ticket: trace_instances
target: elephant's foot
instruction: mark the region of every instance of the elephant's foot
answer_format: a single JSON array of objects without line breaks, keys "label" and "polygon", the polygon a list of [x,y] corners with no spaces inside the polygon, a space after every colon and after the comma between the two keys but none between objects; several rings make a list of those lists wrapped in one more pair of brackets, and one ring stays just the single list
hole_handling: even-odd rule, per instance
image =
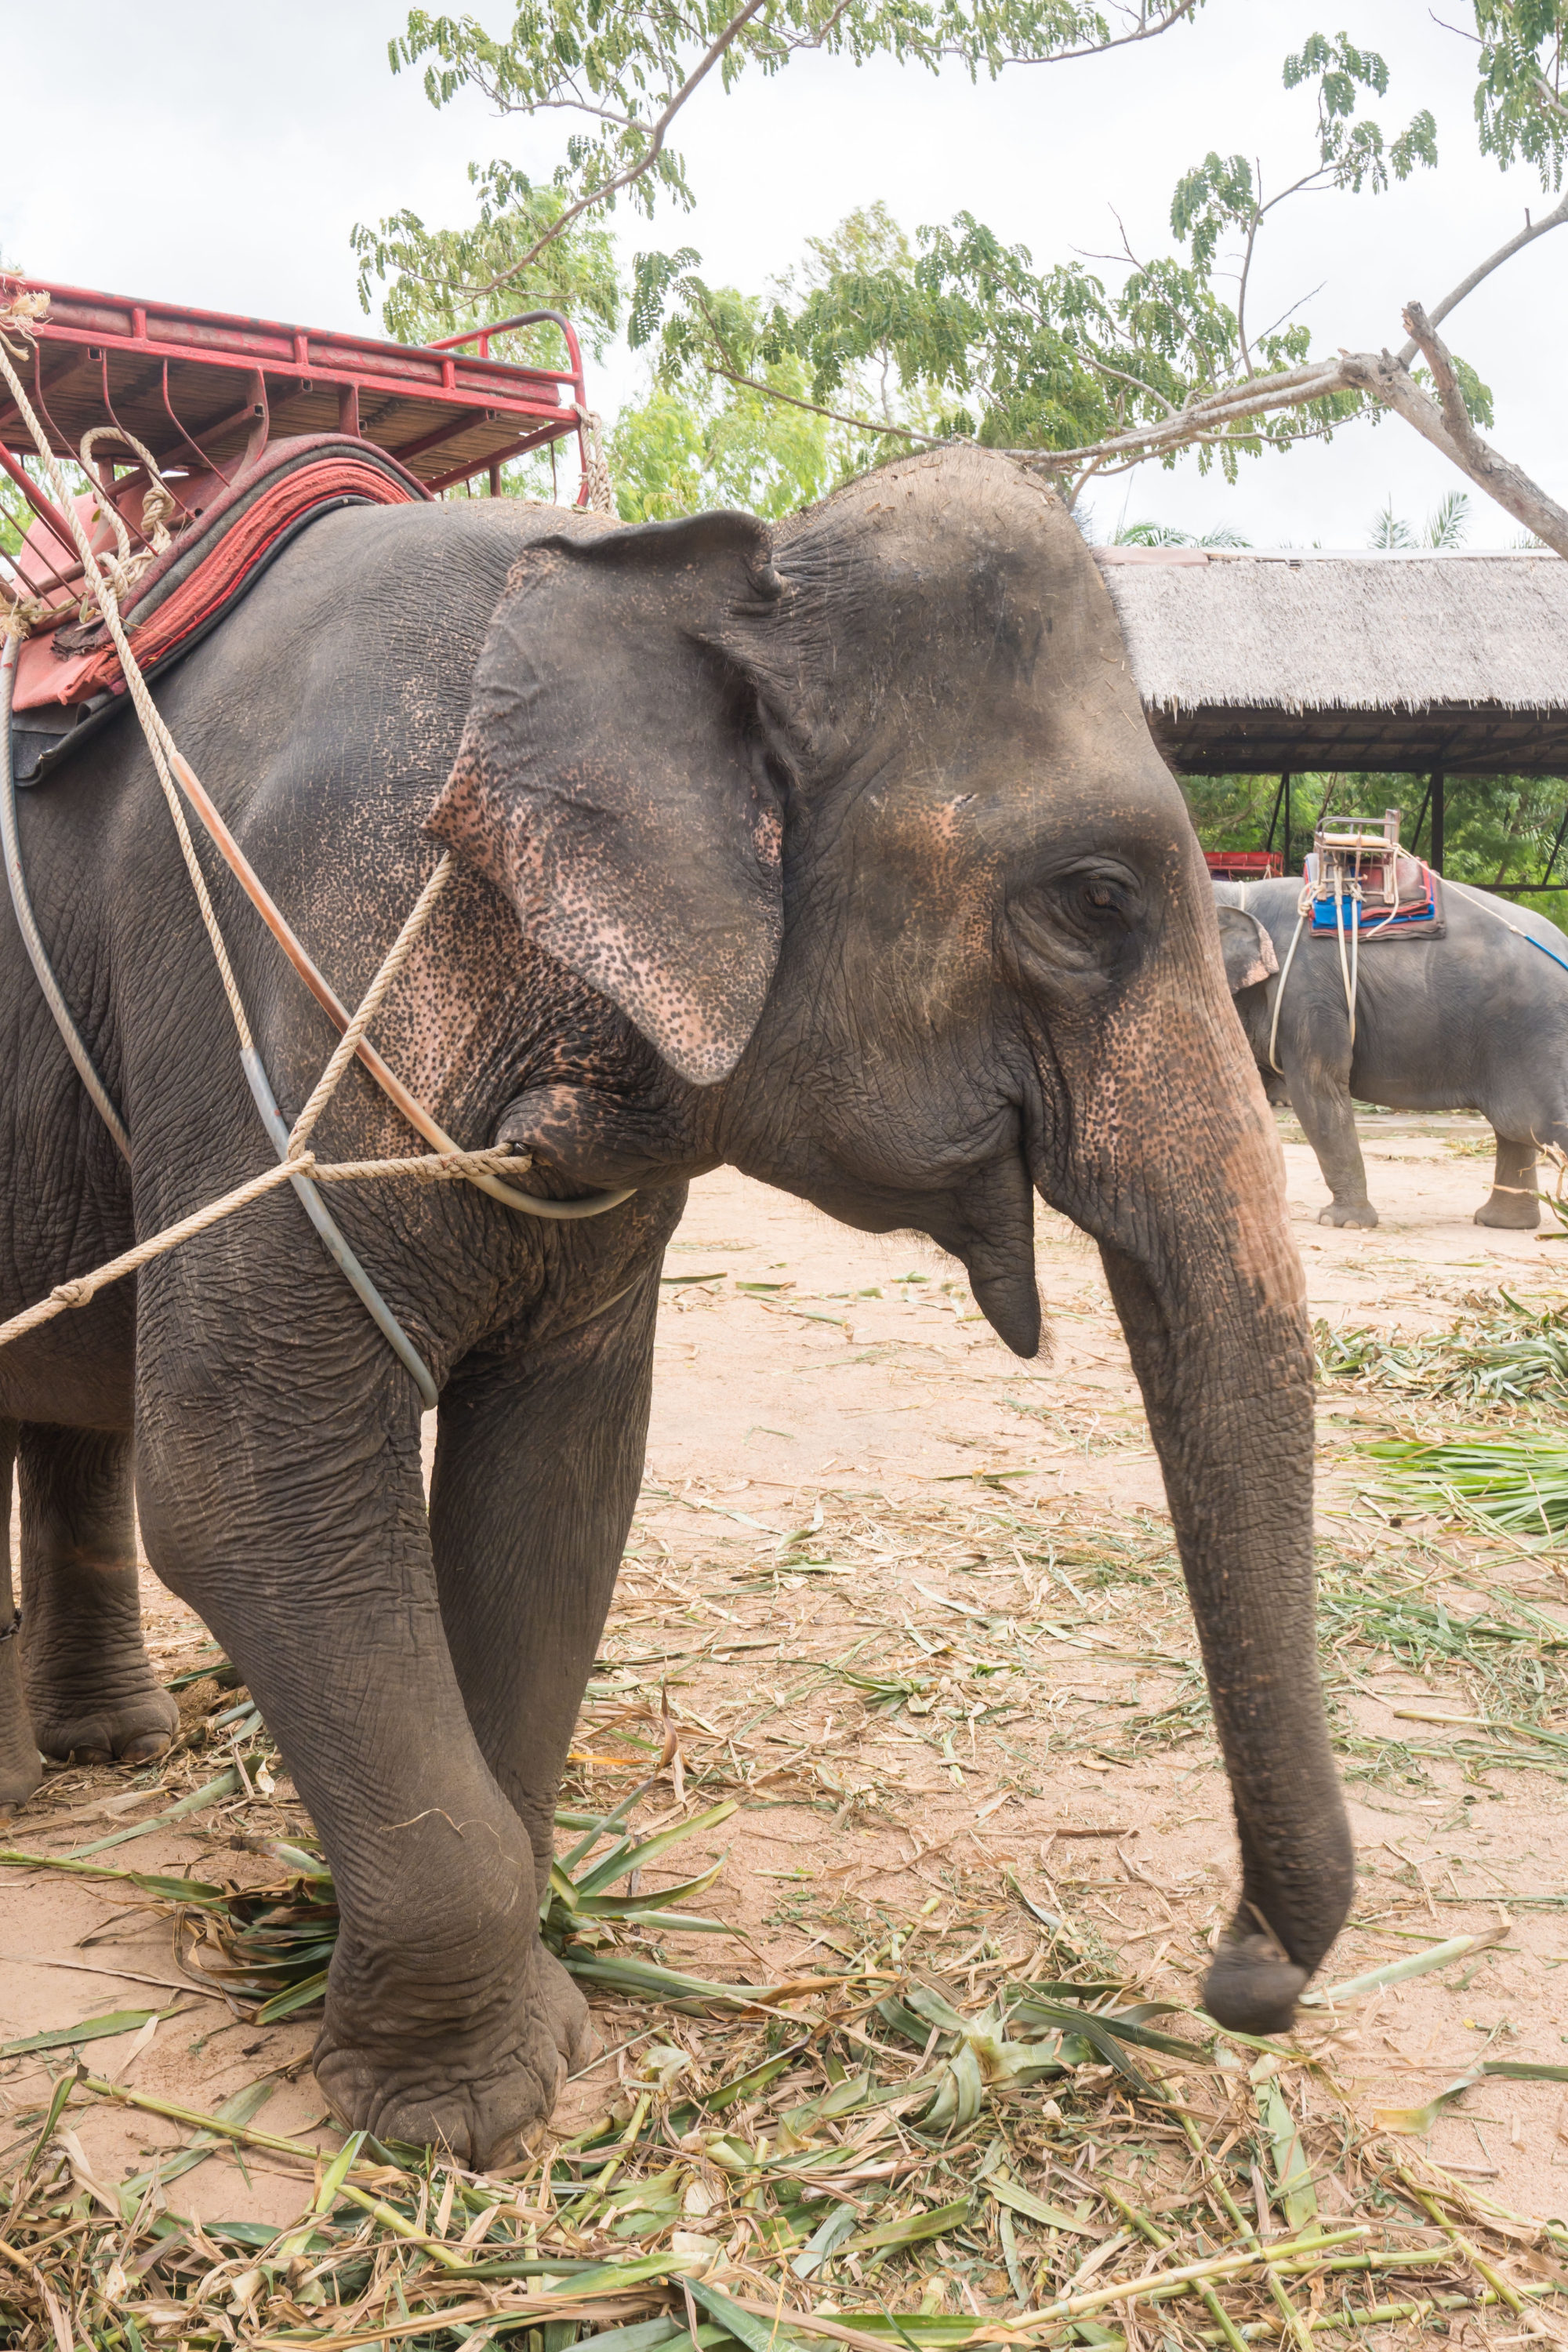
[{"label": "elephant's foot", "polygon": [[1321,1224],[1338,1227],[1358,1226],[1369,1229],[1374,1228],[1380,1223],[1377,1213],[1369,1201],[1342,1202],[1335,1200],[1320,1212],[1318,1222]]},{"label": "elephant's foot", "polygon": [[598,2054],[603,2045],[593,2025],[588,2003],[577,1984],[557,1958],[541,1943],[536,1949],[535,1960],[541,1999],[569,2074],[576,2073]]},{"label": "elephant's foot", "polygon": [[17,1641],[14,1633],[0,1642],[0,1826],[5,1826],[29,1800],[42,1781],[43,1771],[23,1689]]},{"label": "elephant's foot", "polygon": [[1258,2034],[1284,2032],[1293,2024],[1297,1999],[1308,1981],[1309,1971],[1288,1959],[1271,1936],[1256,1933],[1227,1936],[1219,1946],[1204,1983],[1205,2008],[1218,2024],[1234,2032]]},{"label": "elephant's foot", "polygon": [[[23,1675],[35,1732],[45,1757],[87,1763],[142,1763],[165,1751],[179,1727],[178,1704],[156,1681],[142,1639],[138,1574],[135,1566],[83,1556],[83,1549],[48,1554],[25,1507]],[[36,1496],[31,1507],[44,1535],[58,1534],[58,1512],[50,1517]],[[36,1484],[40,1474],[36,1462],[30,1473]]]},{"label": "elephant's foot", "polygon": [[110,1697],[78,1697],[68,1689],[40,1690],[34,1679],[30,1705],[37,1746],[51,1759],[73,1759],[79,1764],[119,1762],[129,1766],[147,1762],[167,1750],[179,1727],[178,1706],[172,1695],[156,1685],[143,1661],[143,1672],[133,1685]]},{"label": "elephant's foot", "polygon": [[[489,1996],[453,1990],[450,2011],[480,2022],[439,2024],[432,2013],[432,1990],[396,1986],[361,1960],[342,1970],[335,1956],[326,2017],[311,2055],[317,2082],[333,2113],[347,2129],[367,2128],[381,2139],[444,2149],[463,2165],[483,2169],[503,2163],[546,2122],[568,2073],[590,2054],[593,2037],[585,2003],[564,1970],[537,1942],[504,1991]],[[342,2000],[334,1988],[342,1979],[383,1986],[374,2002]],[[377,2011],[387,2025],[377,2032]]]},{"label": "elephant's foot", "polygon": [[1496,1190],[1475,1213],[1474,1222],[1480,1225],[1502,1230],[1529,1231],[1537,1229],[1541,1221],[1540,1202],[1533,1192]]}]

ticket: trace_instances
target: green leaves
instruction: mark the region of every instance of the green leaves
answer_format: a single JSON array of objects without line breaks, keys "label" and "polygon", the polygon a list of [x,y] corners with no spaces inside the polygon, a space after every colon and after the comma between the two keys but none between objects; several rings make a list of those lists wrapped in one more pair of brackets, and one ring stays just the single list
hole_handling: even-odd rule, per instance
[{"label": "green leaves", "polygon": [[1357,194],[1366,184],[1378,194],[1386,189],[1390,172],[1403,182],[1419,163],[1436,166],[1436,127],[1431,112],[1423,110],[1391,143],[1374,122],[1353,121],[1361,88],[1384,97],[1390,84],[1387,66],[1378,52],[1359,49],[1342,34],[1331,39],[1313,33],[1300,52],[1286,59],[1283,77],[1287,89],[1318,79],[1320,171],[1314,177]]},{"label": "green leaves", "polygon": [[1204,0],[1167,0],[1148,9],[1117,8],[1111,15],[1076,0],[693,0],[682,7],[651,0],[526,0],[505,39],[494,39],[474,17],[413,10],[388,50],[393,71],[423,68],[426,96],[438,109],[470,89],[504,113],[575,112],[589,126],[572,134],[552,178],[564,203],[615,202],[621,194],[649,215],[660,192],[689,207],[693,199],[681,158],[666,139],[675,117],[710,71],[727,91],[750,67],[775,75],[802,51],[823,50],[859,64],[879,54],[936,69],[949,60],[994,79],[1010,64],[1041,62],[1149,38],[1192,16]]},{"label": "green leaves", "polygon": [[1568,1446],[1552,1433],[1505,1438],[1460,1438],[1452,1442],[1384,1441],[1365,1447],[1367,1454],[1390,1465],[1389,1487],[1409,1501],[1462,1517],[1472,1517],[1525,1542],[1552,1544],[1568,1532]]},{"label": "green leaves", "polygon": [[1565,47],[1568,43],[1568,6],[1563,0],[1475,0],[1475,23],[1480,44],[1475,106],[1480,147],[1505,167],[1518,159],[1534,163],[1544,186],[1554,191],[1562,185],[1564,153],[1568,146],[1568,106],[1564,105],[1563,87]]},{"label": "green leaves", "polygon": [[769,518],[780,516],[826,493],[837,475],[834,432],[829,421],[795,404],[808,391],[804,370],[794,361],[771,366],[756,358],[754,326],[736,315],[741,298],[727,289],[716,302],[699,280],[689,279],[694,341],[710,316],[725,316],[728,332],[706,336],[703,363],[686,364],[687,353],[672,341],[658,376],[643,399],[623,409],[609,439],[609,457],[621,518],[628,521],[661,520],[708,508],[737,506]]},{"label": "green leaves", "polygon": [[1248,228],[1256,219],[1258,200],[1251,165],[1239,153],[1225,159],[1212,150],[1202,163],[1189,171],[1176,185],[1170,215],[1173,234],[1190,247],[1194,268],[1205,273],[1212,268],[1221,236],[1228,228]]},{"label": "green leaves", "polygon": [[89,2041],[121,2035],[145,2025],[151,2018],[163,2019],[176,2012],[173,2010],[157,2011],[132,2010],[90,2018],[70,2027],[47,2030],[0,2045],[0,2059],[71,2047]]},{"label": "green leaves", "polygon": [[[381,306],[387,332],[405,342],[426,343],[534,308],[557,308],[566,312],[593,357],[602,360],[622,317],[622,294],[612,240],[605,230],[570,225],[558,230],[568,202],[559,188],[542,187],[501,160],[469,165],[468,177],[479,196],[479,217],[468,230],[430,229],[417,214],[405,210],[384,219],[374,228],[356,223],[350,240],[358,259],[358,292],[363,310],[373,308],[373,281],[392,281]],[[491,348],[495,357],[561,369],[568,362],[560,331],[545,325],[497,340]]]}]

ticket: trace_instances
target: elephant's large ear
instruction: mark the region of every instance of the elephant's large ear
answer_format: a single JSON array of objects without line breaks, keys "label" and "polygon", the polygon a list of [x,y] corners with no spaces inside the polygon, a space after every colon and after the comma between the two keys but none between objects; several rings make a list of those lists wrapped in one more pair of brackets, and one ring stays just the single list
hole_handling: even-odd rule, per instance
[{"label": "elephant's large ear", "polygon": [[783,593],[765,526],[744,514],[719,512],[683,521],[540,541],[515,564],[480,656],[460,753],[426,829],[484,871],[512,899],[526,932],[616,1003],[681,1076],[700,1086],[728,1076],[752,1034],[772,979],[782,937],[782,817],[761,744],[754,692],[726,643],[767,616]]},{"label": "elephant's large ear", "polygon": [[1271,937],[1258,918],[1239,907],[1221,905],[1216,908],[1227,980],[1232,995],[1265,980],[1279,971],[1278,958]]}]

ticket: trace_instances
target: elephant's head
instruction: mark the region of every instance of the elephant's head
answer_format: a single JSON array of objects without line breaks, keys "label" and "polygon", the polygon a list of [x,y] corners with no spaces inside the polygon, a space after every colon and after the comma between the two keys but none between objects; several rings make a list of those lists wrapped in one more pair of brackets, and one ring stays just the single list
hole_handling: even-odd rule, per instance
[{"label": "elephant's head", "polygon": [[1150,738],[1107,592],[1062,503],[1005,459],[952,452],[892,464],[774,530],[739,514],[542,541],[518,562],[480,660],[463,749],[430,827],[506,890],[531,938],[620,1008],[660,1058],[651,1101],[618,1102],[588,1073],[517,1106],[508,1127],[589,1183],[727,1160],[867,1230],[921,1229],[964,1262],[978,1302],[1010,1348],[1032,1356],[1041,1341],[1032,1223],[1035,1190],[1099,1241],[1159,1447],[1235,1798],[1245,1868],[1239,1905],[1206,1988],[1214,2014],[1238,2030],[1279,2030],[1348,1908],[1352,1858],[1316,1679],[1311,1580],[1311,1380],[1300,1269],[1287,1232],[1280,1154],[1229,998],[1208,877],[1180,795]]}]

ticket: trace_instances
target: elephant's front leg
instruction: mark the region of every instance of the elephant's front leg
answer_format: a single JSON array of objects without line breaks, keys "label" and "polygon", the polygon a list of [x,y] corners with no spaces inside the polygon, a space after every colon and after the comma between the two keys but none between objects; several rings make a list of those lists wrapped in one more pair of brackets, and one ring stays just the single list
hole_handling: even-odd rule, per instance
[{"label": "elephant's front leg", "polygon": [[135,1537],[132,1439],[129,1433],[22,1423],[17,1446],[22,1580],[22,1666],[33,1733],[46,1756],[88,1762],[142,1762],[166,1749],[179,1723],[176,1703],[154,1678],[142,1640]]},{"label": "elephant's front leg", "polygon": [[[488,1763],[531,1833],[542,1895],[553,1850],[553,1818],[561,1774],[603,1627],[639,1487],[648,1417],[658,1278],[654,1263],[636,1293],[577,1328],[520,1355],[468,1360],[451,1379],[442,1397],[431,1509],[432,1541],[447,1640],[468,1714]],[[560,1965],[541,1946],[538,1958],[558,2036],[575,2064],[587,2049],[587,2004]]]},{"label": "elephant's front leg", "polygon": [[1322,1224],[1375,1227],[1380,1220],[1369,1199],[1365,1169],[1355,1128],[1354,1110],[1349,1085],[1350,1054],[1347,1034],[1338,1050],[1324,1050],[1319,1040],[1310,1035],[1285,1042],[1280,1058],[1292,1107],[1313,1150],[1332,1199],[1318,1216]]},{"label": "elephant's front leg", "polygon": [[[530,1837],[488,1768],[468,1718],[442,1627],[421,1484],[416,1394],[368,1322],[361,1332],[346,1292],[309,1347],[279,1345],[251,1318],[239,1352],[187,1372],[184,1393],[161,1390],[153,1370],[139,1383],[138,1479],[144,1537],[156,1570],[205,1620],[245,1676],[316,1826],[333,1873],[342,1916],[314,2064],[322,2092],[344,2124],[416,2144],[445,2146],[463,2163],[491,2164],[550,2113],[563,2068],[536,1970],[536,1884]],[[142,1364],[181,1363],[180,1333],[163,1331]],[[285,1343],[314,1307],[296,1273]],[[257,1304],[289,1294],[281,1267],[254,1287]],[[224,1327],[226,1350],[246,1311],[237,1304]]]}]

